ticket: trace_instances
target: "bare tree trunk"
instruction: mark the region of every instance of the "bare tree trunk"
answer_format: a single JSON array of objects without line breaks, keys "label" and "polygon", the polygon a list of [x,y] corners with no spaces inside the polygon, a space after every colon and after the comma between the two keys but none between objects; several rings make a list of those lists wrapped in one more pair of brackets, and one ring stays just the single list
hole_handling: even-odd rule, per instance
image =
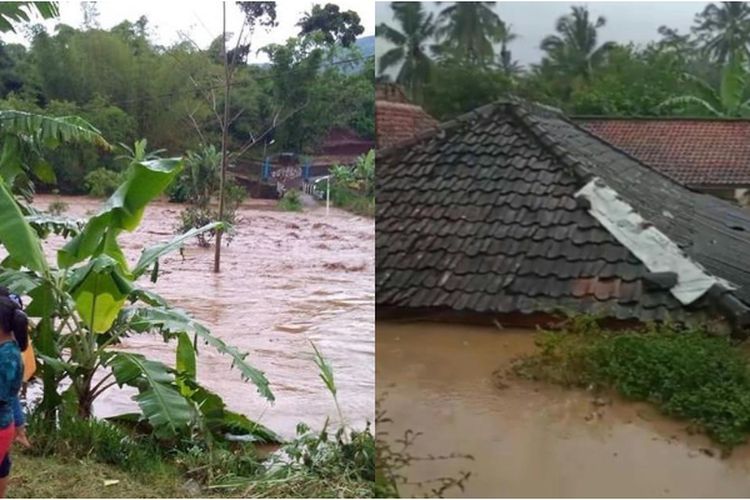
[{"label": "bare tree trunk", "polygon": [[[222,2],[223,16],[223,43],[225,79],[224,100],[224,110],[222,128],[222,146],[221,165],[219,195],[219,220],[224,221],[225,184],[227,164],[227,145],[229,121],[230,76],[230,71],[227,51],[226,34],[226,2]],[[216,273],[220,272],[222,229],[218,228],[216,234],[216,241],[214,265],[213,271]]]}]

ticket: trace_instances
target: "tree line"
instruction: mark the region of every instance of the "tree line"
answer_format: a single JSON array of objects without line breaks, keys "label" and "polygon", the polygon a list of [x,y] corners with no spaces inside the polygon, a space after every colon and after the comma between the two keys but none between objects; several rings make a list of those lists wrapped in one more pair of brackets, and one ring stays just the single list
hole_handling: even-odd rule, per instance
[{"label": "tree line", "polygon": [[737,117],[750,116],[750,81],[748,70],[750,39],[750,4],[743,2],[710,3],[696,14],[690,32],[682,33],[667,26],[660,27],[655,40],[644,45],[601,40],[600,31],[608,22],[602,15],[594,19],[586,7],[574,6],[551,27],[555,31],[538,42],[543,54],[541,62],[524,67],[513,59],[511,48],[518,35],[498,14],[495,2],[450,3],[433,13],[422,3],[392,2],[393,23],[379,23],[375,35],[394,46],[379,57],[377,68],[379,81],[394,81],[402,85],[410,98],[439,119],[447,119],[511,93],[558,107],[570,115],[652,116],[675,115]]},{"label": "tree line", "polygon": [[[25,111],[53,116],[79,116],[95,126],[111,144],[131,145],[145,137],[150,147],[164,149],[166,154],[179,156],[204,146],[220,144],[221,131],[216,124],[216,111],[223,109],[224,39],[220,33],[207,48],[200,47],[186,35],[170,45],[157,44],[149,20],[144,16],[134,22],[124,21],[108,30],[100,26],[95,3],[83,3],[84,23],[77,27],[60,24],[49,30],[39,23],[22,28],[28,44],[0,43],[0,109]],[[284,151],[313,153],[332,126],[350,127],[365,137],[374,137],[373,87],[374,83],[374,59],[363,56],[354,44],[363,29],[354,11],[341,11],[335,4],[316,5],[298,21],[299,34],[280,44],[256,47],[249,42],[233,49],[229,59],[238,68],[231,84],[229,150],[238,152],[253,138],[266,131],[267,152]],[[128,164],[118,160],[126,150],[123,146],[104,151],[92,144],[59,147],[49,159],[57,178],[57,188],[64,193],[83,193],[85,175],[101,166],[117,172]],[[249,16],[247,9],[263,2],[245,2],[228,8],[228,16]],[[268,55],[269,65],[248,64],[248,55],[259,50]],[[258,147],[243,151],[243,158],[259,156]]]}]

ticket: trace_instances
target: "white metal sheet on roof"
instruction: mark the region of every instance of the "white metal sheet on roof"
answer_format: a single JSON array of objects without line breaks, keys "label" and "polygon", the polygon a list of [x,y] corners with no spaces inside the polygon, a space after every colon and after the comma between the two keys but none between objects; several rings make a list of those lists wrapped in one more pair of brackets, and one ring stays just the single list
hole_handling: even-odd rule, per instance
[{"label": "white metal sheet on roof", "polygon": [[645,220],[626,202],[621,199],[616,192],[597,177],[592,180],[577,192],[576,196],[584,196],[590,203],[589,213],[597,219],[619,242],[625,246],[652,272],[675,272],[678,278],[677,284],[670,290],[676,299],[686,306],[701,297],[716,283],[720,283],[730,288],[735,288],[716,277],[709,274],[697,263],[688,257],[671,239],[650,223]]}]

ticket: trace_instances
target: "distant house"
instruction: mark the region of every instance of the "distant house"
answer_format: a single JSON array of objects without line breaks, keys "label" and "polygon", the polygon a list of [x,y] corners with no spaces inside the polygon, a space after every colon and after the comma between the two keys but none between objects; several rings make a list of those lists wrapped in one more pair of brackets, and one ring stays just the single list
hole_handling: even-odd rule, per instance
[{"label": "distant house", "polygon": [[750,187],[750,120],[738,119],[682,118],[625,118],[603,117],[576,117],[575,122],[619,148],[662,172],[685,186],[744,204],[748,204],[747,192]]},{"label": "distant house", "polygon": [[309,156],[309,164],[312,168],[311,177],[316,177],[320,175],[327,175],[328,168],[333,165],[353,165],[359,157],[366,154],[375,147],[374,141],[360,136],[351,129],[338,127],[330,130],[318,149],[315,154]]},{"label": "distant house", "polygon": [[687,323],[717,321],[742,333],[750,324],[750,212],[718,198],[694,192],[563,116],[559,111],[510,98],[478,109],[440,126],[438,130],[379,151],[376,228],[376,298],[379,314],[409,314],[493,319],[506,324],[543,325],[569,314],[592,314],[615,321],[642,322],[672,320]]},{"label": "distant house", "polygon": [[400,86],[393,84],[377,84],[376,89],[376,116],[377,148],[384,148],[404,140],[411,138],[421,132],[435,129],[438,125],[437,121],[420,107],[409,102]]},{"label": "distant house", "polygon": [[306,181],[327,175],[331,167],[337,165],[354,165],[359,157],[366,154],[375,147],[374,141],[360,136],[351,129],[338,127],[331,129],[313,154],[307,155],[291,152],[285,152],[269,154],[262,160],[244,160],[237,164],[234,175],[239,182],[246,186],[252,196],[259,198],[272,198],[278,196],[280,181],[284,186],[303,187]]}]

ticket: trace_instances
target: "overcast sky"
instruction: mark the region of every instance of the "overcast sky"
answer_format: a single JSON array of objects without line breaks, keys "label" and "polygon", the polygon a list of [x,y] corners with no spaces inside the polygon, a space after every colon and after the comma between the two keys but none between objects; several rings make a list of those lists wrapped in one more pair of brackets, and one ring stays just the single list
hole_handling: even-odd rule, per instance
[{"label": "overcast sky", "polygon": [[[222,2],[217,0],[184,0],[180,1],[168,0],[125,0],[111,1],[96,2],[101,27],[107,29],[125,20],[135,21],[142,15],[146,15],[157,43],[168,45],[179,40],[179,32],[184,32],[203,48],[207,47],[211,40],[220,35],[222,27]],[[314,3],[334,3],[340,6],[342,10],[354,10],[359,14],[362,26],[366,29],[362,36],[374,34],[374,10],[371,1],[353,0],[320,0],[316,2],[301,0],[279,0],[277,4],[277,19],[280,25],[267,33],[264,29],[258,28],[253,38],[253,49],[250,60],[254,62],[266,62],[265,54],[255,55],[255,50],[270,43],[282,43],[299,32],[295,25],[302,16],[305,11],[310,11]],[[60,19],[43,22],[51,30],[57,22],[77,27],[81,26],[83,19],[80,1],[60,1]],[[239,9],[234,2],[228,2],[227,7],[227,30],[237,33],[242,21]],[[2,37],[3,41],[10,43],[25,43],[23,36],[9,34]]]},{"label": "overcast sky", "polygon": [[[572,5],[586,5],[589,9],[593,21],[599,15],[606,17],[607,24],[599,30],[599,43],[606,41],[646,43],[660,38],[656,30],[662,25],[677,28],[682,35],[688,32],[696,13],[701,12],[707,3],[702,2],[552,2],[504,1],[496,3],[495,8],[503,21],[512,25],[512,30],[519,35],[518,39],[511,43],[510,47],[513,57],[525,65],[538,62],[542,55],[539,45],[542,39],[549,34],[554,34],[554,28],[557,18],[570,12]],[[393,20],[389,2],[377,2],[376,7],[376,23],[385,22],[392,25]],[[444,8],[445,4],[437,5],[433,2],[425,2],[426,8],[435,13]],[[390,47],[379,38],[376,43],[377,55],[381,54]]]}]

